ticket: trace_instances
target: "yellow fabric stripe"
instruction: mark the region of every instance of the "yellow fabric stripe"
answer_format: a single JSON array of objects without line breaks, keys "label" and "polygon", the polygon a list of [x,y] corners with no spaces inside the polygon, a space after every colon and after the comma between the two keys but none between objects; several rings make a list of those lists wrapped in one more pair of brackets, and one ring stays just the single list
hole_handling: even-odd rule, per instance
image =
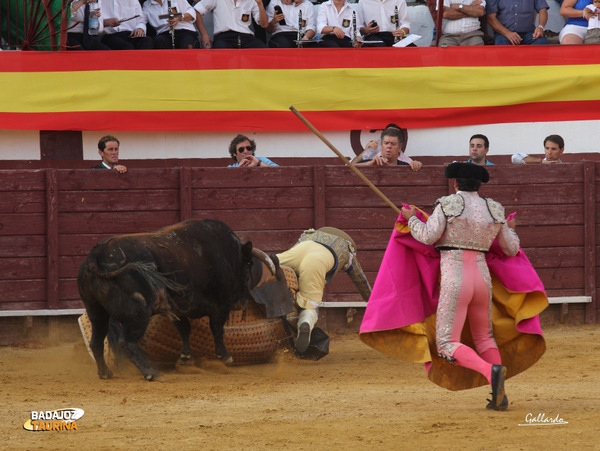
[{"label": "yellow fabric stripe", "polygon": [[492,106],[539,102],[600,100],[600,85],[597,81],[600,65],[575,66],[459,67],[310,69],[300,70],[268,70],[260,69],[185,71],[110,71],[14,73],[0,73],[0,85],[12,87],[0,91],[0,112],[31,113],[89,111],[286,111],[291,103],[301,110],[308,111],[451,108]]}]

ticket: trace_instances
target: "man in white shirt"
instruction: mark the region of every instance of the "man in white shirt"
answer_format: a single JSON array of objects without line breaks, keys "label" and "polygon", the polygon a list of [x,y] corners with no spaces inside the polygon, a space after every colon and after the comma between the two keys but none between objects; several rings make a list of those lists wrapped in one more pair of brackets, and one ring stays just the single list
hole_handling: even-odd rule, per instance
[{"label": "man in white shirt", "polygon": [[[267,12],[269,23],[266,31],[272,34],[269,42],[269,46],[275,48],[294,48],[298,46],[297,41],[300,27],[300,39],[305,41],[311,39],[315,36],[316,26],[316,19],[314,11],[314,7],[310,0],[274,0],[267,6]],[[281,15],[274,10],[276,6],[280,8]],[[300,24],[300,16],[303,20]]]},{"label": "man in white shirt", "polygon": [[102,7],[102,13],[104,29],[103,43],[112,49],[117,50],[150,49],[154,47],[152,39],[146,36],[146,21],[142,9],[138,0],[103,0]]},{"label": "man in white shirt", "polygon": [[[100,0],[72,0],[70,8],[71,14],[69,20],[69,27],[67,31],[67,50],[110,50],[110,48],[102,43],[100,35],[93,35],[89,33],[89,17],[92,12],[91,8],[92,4],[96,13],[102,14],[102,8]],[[98,33],[102,33],[103,29],[103,24],[101,18],[99,21]]]},{"label": "man in white shirt", "polygon": [[[317,25],[317,29],[323,39],[319,46],[328,48],[351,47],[357,43],[360,39],[360,32],[358,28],[362,22],[360,16],[360,12],[356,12],[356,22],[354,25],[353,14],[354,10],[349,4],[347,0],[330,0],[320,5],[318,14]],[[353,40],[355,32],[357,40]],[[353,28],[356,24],[356,30]]]},{"label": "man in white shirt", "polygon": [[486,4],[484,0],[444,0],[442,27],[442,33],[439,41],[438,46],[465,46],[484,45],[483,37],[484,35],[479,18],[485,14],[485,8]]},{"label": "man in white shirt", "polygon": [[560,158],[564,151],[564,139],[559,135],[550,135],[544,139],[544,148],[545,158],[531,156],[524,153],[517,153],[511,156],[511,160],[513,164],[527,164],[546,163],[551,164],[562,163]]},{"label": "man in white shirt", "polygon": [[170,21],[166,18],[161,19],[160,16],[168,15],[168,0],[146,0],[143,5],[143,11],[148,22],[156,31],[156,36],[153,37],[154,44],[154,48],[159,49],[168,49],[173,48],[171,34],[171,24],[173,25],[175,37],[175,48],[180,49],[193,48],[198,39],[198,35],[194,23],[196,19],[196,12],[192,6],[184,0],[171,0],[172,13],[181,13],[183,16],[174,18]]},{"label": "man in white shirt", "polygon": [[384,42],[371,45],[378,47],[391,47],[395,43],[408,35],[410,31],[410,20],[407,6],[405,0],[359,0],[358,7],[362,21],[360,31],[364,37],[363,42],[374,41],[382,41]]},{"label": "man in white shirt", "polygon": [[213,10],[214,35],[212,47],[219,49],[246,48],[266,48],[266,44],[256,38],[250,26],[252,17],[258,23],[260,27],[266,28],[268,24],[267,14],[263,5],[262,0],[200,0],[194,7],[200,15],[204,15]]}]

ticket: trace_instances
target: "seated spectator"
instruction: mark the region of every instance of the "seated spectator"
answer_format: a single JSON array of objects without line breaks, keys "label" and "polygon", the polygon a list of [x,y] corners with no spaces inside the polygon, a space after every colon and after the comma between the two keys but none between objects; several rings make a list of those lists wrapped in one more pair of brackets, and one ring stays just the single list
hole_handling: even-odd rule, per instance
[{"label": "seated spectator", "polygon": [[146,0],[143,5],[143,11],[148,22],[155,30],[156,34],[153,38],[155,49],[169,49],[173,48],[171,32],[171,26],[174,27],[175,40],[175,49],[184,49],[193,48],[198,40],[198,36],[194,23],[196,19],[196,12],[192,6],[184,0],[171,0],[172,12],[181,14],[181,17],[176,17],[171,20],[167,18],[160,18],[160,16],[168,16],[168,4],[167,0]]},{"label": "seated spectator", "polygon": [[153,40],[146,35],[146,21],[142,9],[138,0],[102,0],[102,4],[104,20],[104,35],[102,39],[103,43],[112,49],[117,50],[153,49],[154,45]]},{"label": "seated spectator", "polygon": [[352,162],[353,165],[358,166],[377,166],[390,165],[395,166],[399,165],[410,166],[413,171],[419,171],[423,163],[413,160],[409,163],[399,160],[400,152],[401,154],[403,136],[402,132],[395,128],[391,127],[385,129],[381,135],[382,148],[381,155],[377,155],[370,159],[362,159],[357,162]]},{"label": "seated spectator", "polygon": [[[543,36],[545,26],[548,19],[548,5],[546,0],[520,0],[515,2],[514,0],[488,0],[486,5],[487,21],[494,31],[494,45],[544,45],[549,43]],[[536,10],[539,15],[539,25],[535,27]]]},{"label": "seated spectator", "polygon": [[255,141],[239,133],[231,142],[229,146],[229,152],[235,163],[227,167],[277,167],[278,165],[264,157],[255,157],[256,145]]},{"label": "seated spectator", "polygon": [[[377,156],[381,156],[381,138],[369,141],[362,152],[355,157],[351,162],[352,163],[360,162],[362,160],[370,160]],[[390,127],[400,131],[401,135],[400,144],[401,150],[398,157],[398,161],[403,162],[410,165],[413,160],[405,154],[405,150],[407,142],[407,131],[394,123],[387,124],[384,129],[380,130],[382,132]]]},{"label": "seated spectator", "polygon": [[98,152],[102,159],[101,163],[90,168],[93,169],[113,169],[120,173],[127,173],[127,167],[123,165],[118,164],[119,150],[120,142],[115,136],[108,135],[101,138],[98,143]]},{"label": "seated spectator", "polygon": [[[269,43],[269,47],[280,48],[293,48],[298,47],[297,41],[299,34],[301,40],[307,41],[314,38],[316,31],[316,22],[313,4],[308,0],[297,0],[295,3],[290,0],[272,0],[267,9],[267,13],[269,21],[267,31],[272,34]],[[282,14],[275,13],[275,6],[281,8]],[[300,24],[300,16],[303,20]]]},{"label": "seated spectator", "polygon": [[104,29],[102,20],[98,19],[98,34],[94,35],[89,33],[89,22],[90,14],[94,13],[98,14],[97,18],[101,17],[101,11],[100,7],[93,9],[89,7],[92,2],[99,6],[99,0],[73,0],[70,7],[69,28],[67,31],[67,50],[110,50],[110,48],[102,43],[100,34]]},{"label": "seated spectator", "polygon": [[592,15],[588,21],[588,27],[585,36],[584,40],[584,44],[600,44],[600,20],[599,16],[600,12],[600,0],[594,0],[592,5],[585,6],[584,15],[585,18],[589,14],[586,10],[590,11]]},{"label": "seated spectator", "polygon": [[470,138],[469,145],[469,154],[471,157],[467,162],[479,165],[494,165],[494,163],[489,162],[487,159],[487,155],[489,151],[489,142],[488,138],[484,135],[480,134],[475,134]]},{"label": "seated spectator", "polygon": [[[319,46],[329,48],[349,48],[360,45],[360,33],[358,28],[355,30],[353,26],[353,18],[355,11],[350,5],[347,0],[330,0],[320,5],[318,13],[317,24],[317,30],[321,35],[322,41]],[[362,22],[357,12],[356,14],[356,27]],[[356,41],[353,40],[356,34]]]},{"label": "seated spectator", "polygon": [[559,40],[560,44],[581,44],[583,43],[588,26],[588,22],[587,20],[591,15],[586,18],[584,11],[587,5],[591,4],[592,0],[564,0],[560,8],[560,15],[566,18],[565,24],[559,34]]},{"label": "seated spectator", "polygon": [[[251,16],[262,28],[266,28],[268,24],[268,19],[265,9],[261,0],[236,0],[238,2],[218,0],[200,0],[194,7],[200,15],[204,15],[213,10],[213,20],[214,26],[212,47],[216,49],[257,48],[266,48],[266,44],[256,38],[251,28]],[[198,18],[198,24],[202,23],[202,19]]]},{"label": "seated spectator", "polygon": [[562,163],[560,158],[564,151],[564,141],[562,137],[558,135],[551,135],[545,138],[544,143],[545,158],[537,157],[533,157],[524,153],[517,153],[512,156],[511,160],[513,164],[557,163]]},{"label": "seated spectator", "polygon": [[359,14],[362,20],[359,32],[364,36],[363,43],[370,41],[383,41],[383,43],[372,44],[373,47],[390,47],[408,35],[410,31],[410,19],[407,6],[405,0],[362,0],[358,4],[358,8]]},{"label": "seated spectator", "polygon": [[485,12],[485,1],[481,0],[444,0],[442,27],[442,33],[438,45],[441,46],[467,46],[484,45],[483,35],[484,36],[479,18],[483,16]]}]

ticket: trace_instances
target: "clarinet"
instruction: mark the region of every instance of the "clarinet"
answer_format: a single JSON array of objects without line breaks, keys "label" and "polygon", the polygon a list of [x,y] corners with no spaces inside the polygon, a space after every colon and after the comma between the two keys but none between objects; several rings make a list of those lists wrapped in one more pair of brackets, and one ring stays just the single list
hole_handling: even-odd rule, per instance
[{"label": "clarinet", "polygon": [[[395,6],[394,14],[395,20],[395,22],[396,30],[400,29],[399,28],[399,15],[398,8],[399,7]],[[394,36],[394,43],[396,43],[400,40],[398,36]]]},{"label": "clarinet", "polygon": [[355,47],[357,43],[357,30],[356,17],[356,13],[354,10],[352,13],[352,43],[353,47]]},{"label": "clarinet", "polygon": [[[172,49],[176,49],[175,40],[175,29],[174,25],[170,25],[170,32],[172,45]],[[168,9],[168,13],[169,19],[171,22],[174,18],[174,16],[172,8],[171,0],[167,0]]]},{"label": "clarinet", "polygon": [[297,46],[298,48],[302,47],[301,41],[303,36],[302,31],[302,12],[303,11],[299,10],[299,19],[298,23],[297,40]]}]

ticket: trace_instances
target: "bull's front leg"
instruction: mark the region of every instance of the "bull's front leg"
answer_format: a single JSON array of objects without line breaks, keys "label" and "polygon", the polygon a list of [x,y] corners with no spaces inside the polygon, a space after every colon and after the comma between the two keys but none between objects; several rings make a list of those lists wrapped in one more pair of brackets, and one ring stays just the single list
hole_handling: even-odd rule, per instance
[{"label": "bull's front leg", "polygon": [[210,316],[210,327],[213,335],[215,346],[215,353],[217,358],[228,365],[234,362],[226,347],[224,341],[224,325],[229,316],[229,312],[225,311]]},{"label": "bull's front leg", "polygon": [[194,365],[194,361],[192,356],[191,351],[189,340],[191,331],[191,325],[187,317],[182,317],[182,319],[174,320],[173,319],[173,323],[180,335],[182,340],[182,348],[180,356],[176,366],[190,365]]},{"label": "bull's front leg", "polygon": [[102,379],[108,379],[112,378],[113,374],[106,364],[104,357],[104,341],[108,331],[109,314],[100,307],[96,308],[88,308],[87,310],[90,321],[92,325],[92,335],[90,343],[90,347],[97,365],[98,376]]}]

